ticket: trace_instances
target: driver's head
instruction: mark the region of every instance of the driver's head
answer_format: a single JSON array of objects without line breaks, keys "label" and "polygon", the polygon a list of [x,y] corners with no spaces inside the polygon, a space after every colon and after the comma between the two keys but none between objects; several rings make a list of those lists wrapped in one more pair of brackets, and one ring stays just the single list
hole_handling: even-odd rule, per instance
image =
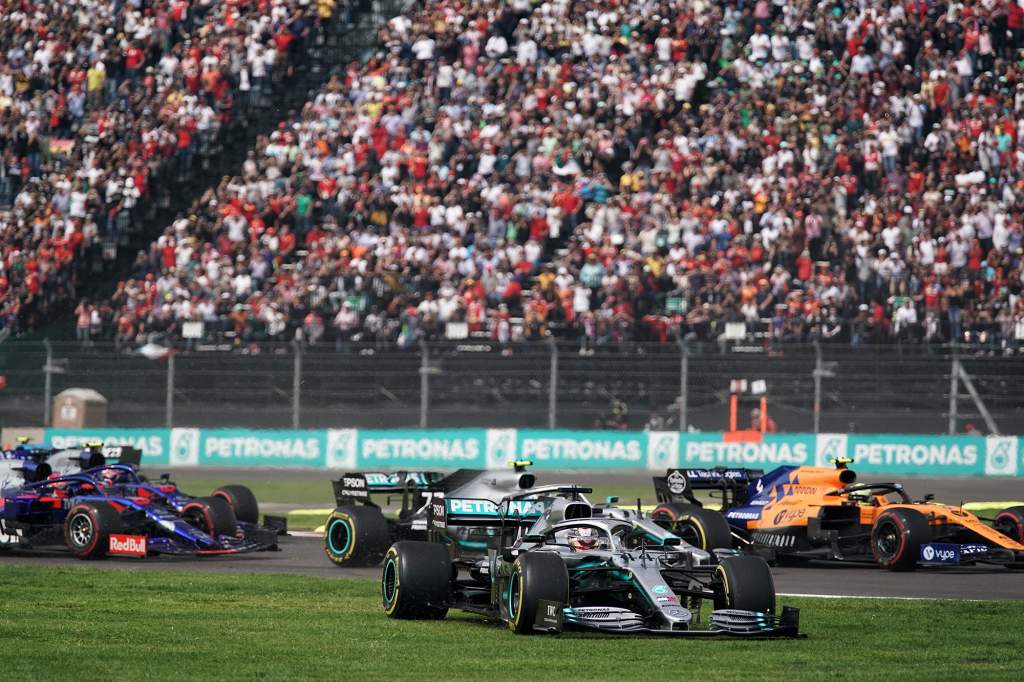
[{"label": "driver's head", "polygon": [[100,481],[103,485],[108,486],[112,485],[118,482],[121,477],[122,472],[116,469],[110,468],[101,471],[99,475]]},{"label": "driver's head", "polygon": [[848,494],[848,499],[852,502],[863,504],[870,503],[872,500],[872,495],[870,491],[865,490],[861,491],[856,491]]},{"label": "driver's head", "polygon": [[597,529],[583,527],[581,528],[575,528],[570,530],[568,536],[568,543],[573,551],[583,551],[596,549],[599,545],[599,538]]}]

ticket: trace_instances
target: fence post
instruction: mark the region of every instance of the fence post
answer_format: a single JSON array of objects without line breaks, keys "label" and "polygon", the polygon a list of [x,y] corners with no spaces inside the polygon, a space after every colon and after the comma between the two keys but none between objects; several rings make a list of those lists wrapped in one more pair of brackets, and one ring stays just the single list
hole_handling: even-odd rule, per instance
[{"label": "fence post", "polygon": [[556,428],[557,420],[557,401],[558,379],[558,348],[557,343],[553,337],[548,337],[550,356],[549,391],[548,402],[548,427],[552,430]]},{"label": "fence post", "polygon": [[166,428],[171,429],[173,425],[174,399],[175,367],[175,352],[172,350],[167,356],[166,394],[165,414]]},{"label": "fence post", "polygon": [[48,338],[43,338],[43,344],[46,355],[45,363],[43,368],[44,374],[44,408],[43,427],[49,427],[51,418],[52,388],[53,357],[51,344]]},{"label": "fence post", "polygon": [[420,378],[420,404],[419,427],[425,429],[428,425],[429,384],[429,380],[428,375],[430,370],[429,363],[429,349],[425,340],[420,340],[421,357]]},{"label": "fence post", "polygon": [[292,429],[300,429],[301,391],[302,361],[302,348],[299,340],[293,340],[293,362],[292,407]]},{"label": "fence post", "polygon": [[957,426],[958,398],[958,382],[959,374],[958,345],[955,339],[952,345],[952,356],[950,374],[949,409],[948,420],[948,435],[955,435]]},{"label": "fence post", "polygon": [[681,352],[680,367],[680,389],[678,410],[679,424],[679,432],[685,432],[688,427],[687,421],[688,399],[688,375],[689,351],[688,347],[681,337],[677,335],[677,343]]},{"label": "fence post", "polygon": [[815,368],[813,372],[814,382],[813,430],[813,433],[818,434],[820,430],[821,402],[822,377],[823,373],[822,358],[819,340],[815,339],[813,344],[816,356],[815,364]]}]

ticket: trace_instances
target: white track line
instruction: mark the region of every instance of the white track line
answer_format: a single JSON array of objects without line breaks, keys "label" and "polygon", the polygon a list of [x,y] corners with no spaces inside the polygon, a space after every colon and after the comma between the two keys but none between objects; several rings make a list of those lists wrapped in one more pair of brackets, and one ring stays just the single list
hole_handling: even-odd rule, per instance
[{"label": "white track line", "polygon": [[814,594],[810,593],[778,593],[777,596],[788,597],[802,597],[828,599],[864,599],[887,600],[904,600],[911,601],[926,600],[930,601],[934,600],[947,601],[969,602],[998,601],[996,600],[968,599],[951,597],[923,597],[901,596],[859,595]]}]

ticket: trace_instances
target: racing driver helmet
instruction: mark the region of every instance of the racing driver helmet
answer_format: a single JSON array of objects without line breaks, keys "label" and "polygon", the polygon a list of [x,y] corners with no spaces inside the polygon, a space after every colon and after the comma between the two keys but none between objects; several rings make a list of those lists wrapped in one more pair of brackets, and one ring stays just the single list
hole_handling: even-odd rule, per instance
[{"label": "racing driver helmet", "polygon": [[584,551],[598,549],[602,547],[599,531],[595,528],[581,527],[570,529],[567,534],[568,544],[573,551]]}]

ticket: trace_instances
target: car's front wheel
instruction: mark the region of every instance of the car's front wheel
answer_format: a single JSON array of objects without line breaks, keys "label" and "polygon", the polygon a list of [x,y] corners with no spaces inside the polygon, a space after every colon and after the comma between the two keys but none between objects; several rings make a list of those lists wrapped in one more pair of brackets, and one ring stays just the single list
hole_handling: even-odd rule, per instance
[{"label": "car's front wheel", "polygon": [[420,541],[401,541],[391,546],[385,555],[381,578],[381,591],[383,607],[388,617],[400,619],[442,619],[447,615],[453,569],[450,557],[444,545]]},{"label": "car's front wheel", "polygon": [[224,498],[217,496],[196,498],[186,503],[182,509],[182,515],[185,521],[203,531],[212,537],[225,536],[234,537],[237,533],[237,522],[234,512],[229,504]]},{"label": "car's front wheel", "polygon": [[237,521],[255,524],[259,522],[259,507],[255,496],[248,487],[240,485],[228,485],[216,488],[211,495],[224,499],[232,509]]},{"label": "car's front wheel", "polygon": [[1001,511],[997,514],[993,522],[993,526],[997,531],[1019,543],[1024,543],[1024,506],[1014,506]]},{"label": "car's front wheel", "polygon": [[926,517],[921,513],[912,509],[898,508],[882,512],[874,522],[870,536],[871,549],[875,560],[884,567],[894,571],[915,571],[919,557],[921,545],[931,541],[931,531]]},{"label": "car's front wheel", "polygon": [[97,501],[76,504],[70,509],[64,523],[64,536],[66,545],[74,556],[81,559],[96,559],[106,557],[109,547],[110,535],[123,532],[122,520],[117,510],[107,502]]},{"label": "car's front wheel", "polygon": [[562,558],[556,554],[544,552],[523,553],[514,561],[505,596],[509,627],[519,634],[529,634],[537,631],[534,627],[542,601],[554,602],[559,605],[568,605],[569,591],[569,580],[566,565]]},{"label": "car's front wheel", "polygon": [[670,503],[661,503],[652,511],[651,518],[660,525],[677,535],[686,542],[702,550],[710,552],[715,549],[731,549],[733,545],[732,535],[729,525],[721,513],[694,505]]},{"label": "car's front wheel", "polygon": [[765,613],[774,613],[776,606],[776,598],[774,582],[769,566],[762,558],[754,556],[735,556],[723,558],[716,568],[716,586],[715,609],[734,609]]}]

